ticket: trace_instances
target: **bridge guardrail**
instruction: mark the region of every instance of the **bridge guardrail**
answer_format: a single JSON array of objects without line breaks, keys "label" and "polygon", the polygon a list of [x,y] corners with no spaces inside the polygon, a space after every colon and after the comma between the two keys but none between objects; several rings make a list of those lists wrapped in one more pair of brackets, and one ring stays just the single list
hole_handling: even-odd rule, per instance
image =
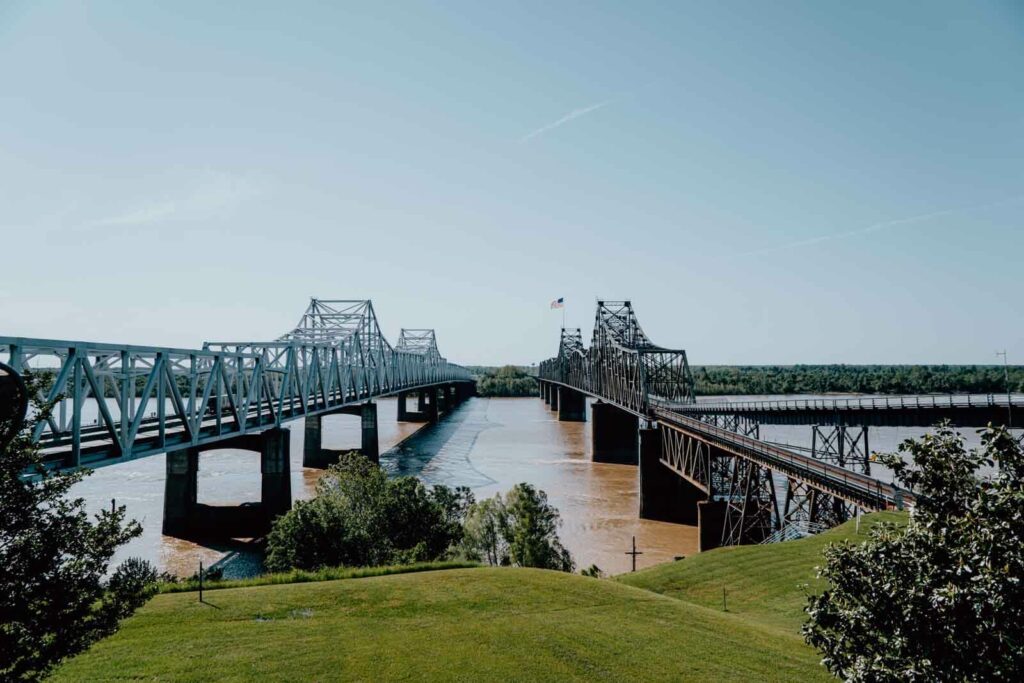
[{"label": "bridge guardrail", "polygon": [[674,404],[673,408],[680,412],[701,413],[716,411],[743,412],[776,411],[832,410],[836,411],[851,410],[938,409],[986,407],[995,408],[1018,407],[1024,410],[1024,395],[974,394],[934,394],[930,395],[901,395],[881,397],[836,399],[774,399],[751,401],[698,401],[694,403]]},{"label": "bridge guardrail", "polygon": [[658,420],[698,433],[701,437],[718,446],[739,451],[745,457],[762,459],[763,464],[832,491],[837,495],[852,502],[875,509],[897,508],[912,500],[912,494],[897,487],[869,476],[767,444],[759,440],[736,433],[681,414],[668,407],[655,407],[653,413]]}]

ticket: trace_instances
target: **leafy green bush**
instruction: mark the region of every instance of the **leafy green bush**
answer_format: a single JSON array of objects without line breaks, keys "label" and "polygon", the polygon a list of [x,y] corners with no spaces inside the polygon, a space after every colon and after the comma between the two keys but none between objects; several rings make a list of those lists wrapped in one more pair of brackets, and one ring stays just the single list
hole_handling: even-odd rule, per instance
[{"label": "leafy green bush", "polygon": [[[126,520],[125,508],[105,509],[93,518],[86,513],[84,499],[67,497],[71,487],[89,474],[85,471],[52,473],[44,469],[38,447],[31,442],[31,431],[51,414],[52,405],[36,404],[32,416],[15,439],[0,449],[0,647],[0,680],[36,680],[45,676],[58,662],[86,649],[93,642],[117,629],[118,621],[140,604],[129,588],[129,569],[116,575],[126,594],[107,589],[102,579],[117,548],[142,532],[137,522]],[[40,395],[42,379],[30,376],[25,378],[31,396]],[[25,471],[36,471],[38,479],[30,480],[22,476]]]},{"label": "leafy green bush", "polygon": [[[914,491],[915,499],[911,520],[905,527],[877,525],[866,543],[855,545],[846,542],[828,547],[819,576],[827,580],[831,588],[809,599],[805,639],[824,653],[823,664],[836,675],[848,681],[1024,681],[1024,454],[1020,445],[1005,429],[986,429],[981,448],[966,451],[962,437],[946,425],[936,432],[900,445],[906,459],[892,454],[883,458],[900,484]],[[998,464],[998,471],[989,477],[979,471]]]},{"label": "leafy green bush", "polygon": [[388,478],[381,468],[357,453],[348,453],[326,472],[317,485],[317,496],[311,500],[298,502],[291,510],[277,520],[268,536],[266,565],[269,571],[284,571],[294,568],[310,570],[338,566],[363,567],[432,561],[444,558],[462,539],[462,521],[473,498],[468,488],[428,487],[414,477]]},{"label": "leafy green bush", "polygon": [[546,494],[525,483],[519,483],[503,496],[499,494],[471,506],[466,516],[462,550],[465,557],[493,565],[546,568],[569,572],[573,571],[574,563],[569,552],[562,545],[557,533],[560,518],[557,509],[548,503]]}]

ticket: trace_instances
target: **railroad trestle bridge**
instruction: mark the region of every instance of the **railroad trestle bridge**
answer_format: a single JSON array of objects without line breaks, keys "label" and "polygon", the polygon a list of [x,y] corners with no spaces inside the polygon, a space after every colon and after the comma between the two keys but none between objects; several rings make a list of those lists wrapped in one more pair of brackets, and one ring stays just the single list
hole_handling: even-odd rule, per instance
[{"label": "railroad trestle bridge", "polygon": [[[476,392],[469,370],[446,360],[439,352],[433,329],[403,329],[395,347],[382,335],[372,302],[313,299],[293,330],[272,341],[207,342],[198,350],[6,337],[0,337],[0,361],[19,375],[36,374],[44,382],[38,400],[55,406],[50,416],[36,424],[32,437],[40,447],[47,469],[94,468],[167,452],[163,529],[166,534],[193,536],[255,535],[265,530],[274,517],[288,510],[292,503],[288,420],[305,420],[304,466],[325,467],[336,461],[340,452],[322,448],[322,419],[332,415],[357,415],[361,421],[361,453],[376,461],[379,456],[376,397],[397,396],[397,420],[433,422]],[[259,453],[262,481],[260,503],[230,508],[197,503],[197,476],[200,453],[219,449],[240,449]]]},{"label": "railroad trestle bridge", "polygon": [[[947,419],[960,426],[980,426],[1004,420],[1011,398],[985,396],[773,401],[698,401],[685,350],[658,347],[643,333],[630,301],[598,301],[591,346],[585,346],[579,329],[562,329],[558,355],[539,364],[539,394],[562,421],[586,420],[586,397],[597,399],[591,406],[593,460],[640,466],[640,517],[699,526],[699,548],[758,542],[839,524],[858,512],[900,508],[912,503],[912,494],[872,475],[868,426],[932,426]],[[760,439],[761,424],[805,424],[812,430],[812,446],[808,454]]]}]

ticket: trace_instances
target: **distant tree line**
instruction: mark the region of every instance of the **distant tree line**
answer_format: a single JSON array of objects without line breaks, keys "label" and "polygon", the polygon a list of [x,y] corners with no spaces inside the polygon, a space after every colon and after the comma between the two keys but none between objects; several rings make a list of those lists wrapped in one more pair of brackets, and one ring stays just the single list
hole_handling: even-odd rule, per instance
[{"label": "distant tree line", "polygon": [[526,368],[511,365],[507,365],[499,368],[476,367],[470,369],[477,378],[477,395],[487,397],[513,397],[536,396],[538,392],[538,385]]},{"label": "distant tree line", "polygon": [[[1005,393],[1007,386],[1002,365],[792,365],[788,366],[693,366],[692,370],[698,395],[706,395],[858,393],[895,394],[918,393]],[[1024,366],[1010,366],[1009,371],[1009,384],[1012,392],[1024,392]]]}]

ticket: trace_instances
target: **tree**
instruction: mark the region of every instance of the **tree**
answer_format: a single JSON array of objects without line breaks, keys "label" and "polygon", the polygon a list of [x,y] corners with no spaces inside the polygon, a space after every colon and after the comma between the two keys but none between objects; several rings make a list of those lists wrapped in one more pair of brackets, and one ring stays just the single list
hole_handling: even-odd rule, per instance
[{"label": "tree", "polygon": [[[33,404],[33,415],[14,439],[0,449],[0,653],[0,680],[35,680],[41,678],[60,661],[87,648],[94,641],[114,631],[120,619],[130,613],[140,601],[130,590],[106,590],[103,579],[116,548],[142,532],[135,521],[127,521],[124,507],[104,511],[90,520],[82,499],[68,497],[69,489],[89,473],[85,471],[52,473],[44,469],[38,447],[32,443],[31,431],[49,415],[53,405]],[[40,380],[31,376],[26,378],[30,396],[39,396]],[[24,472],[35,472],[35,478],[24,478]]]},{"label": "tree", "polygon": [[901,450],[910,462],[894,454],[882,458],[902,486],[913,489],[915,500],[910,522],[904,527],[877,525],[864,544],[841,543],[828,548],[819,574],[831,586],[820,595],[809,598],[809,620],[802,630],[807,641],[824,652],[823,664],[836,675],[850,681],[910,680],[915,681],[1024,681],[1024,455],[1020,444],[1004,429],[990,427],[984,431],[980,448],[966,451],[961,435],[944,425],[933,434],[901,444]]},{"label": "tree", "polygon": [[376,566],[442,559],[462,540],[463,519],[473,499],[468,488],[428,487],[414,477],[388,478],[384,470],[358,453],[347,453],[319,479],[315,498],[297,503],[291,510],[276,521],[268,537],[266,567],[272,571],[282,571],[292,568],[311,569],[339,566]]},{"label": "tree", "polygon": [[560,517],[557,509],[548,503],[546,494],[525,483],[519,483],[503,496],[498,494],[471,507],[466,518],[463,552],[469,557],[496,565],[543,568],[571,572],[575,566],[569,552],[562,545],[557,533]]}]

